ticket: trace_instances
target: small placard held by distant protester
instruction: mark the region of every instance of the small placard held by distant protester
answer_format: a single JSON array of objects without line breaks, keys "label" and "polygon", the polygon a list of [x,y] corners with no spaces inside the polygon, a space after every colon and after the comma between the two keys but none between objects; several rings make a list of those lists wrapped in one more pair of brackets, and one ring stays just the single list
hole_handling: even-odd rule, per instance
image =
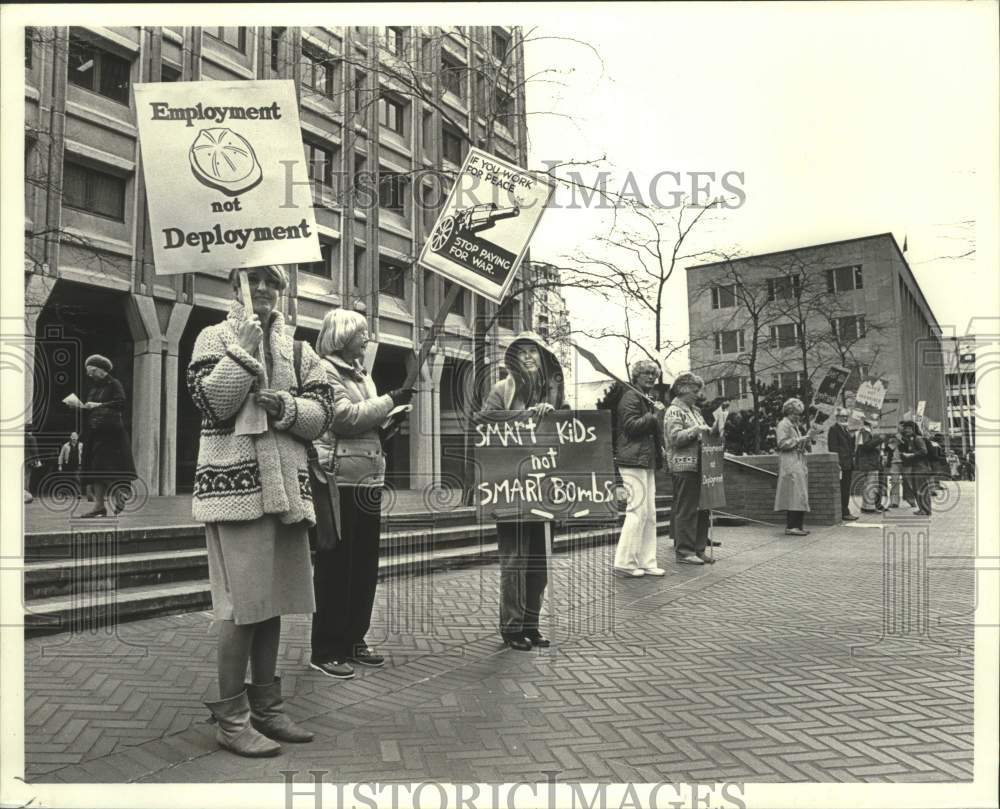
[{"label": "small placard held by distant protester", "polygon": [[215,271],[241,267],[316,261],[321,259],[310,184],[306,167],[294,85],[290,80],[213,82],[209,81],[135,84],[136,110],[156,272],[162,274]]},{"label": "small placard held by distant protester", "polygon": [[616,485],[613,461],[610,413],[604,410],[582,411],[557,410],[538,417],[528,412],[488,411],[482,413],[473,435],[476,469],[475,500],[482,521],[506,520],[539,521],[562,519],[584,523],[617,520]]},{"label": "small placard held by distant protester", "polygon": [[700,473],[701,477],[700,497],[698,509],[711,509],[724,507],[726,504],[723,469],[724,459],[724,445],[722,439],[708,435],[704,435],[701,441]]},{"label": "small placard held by distant protester", "polygon": [[509,289],[527,249],[531,237],[555,186],[547,179],[481,150],[471,148],[419,259],[419,264],[499,304]]},{"label": "small placard held by distant protester", "polygon": [[864,380],[860,385],[856,393],[853,406],[850,411],[849,416],[848,428],[854,430],[860,428],[865,420],[874,423],[879,422],[887,390],[880,379]]},{"label": "small placard held by distant protester", "polygon": [[845,384],[850,375],[850,370],[839,366],[831,366],[825,374],[812,399],[812,407],[815,412],[814,423],[822,424],[830,419],[836,409],[838,400]]}]

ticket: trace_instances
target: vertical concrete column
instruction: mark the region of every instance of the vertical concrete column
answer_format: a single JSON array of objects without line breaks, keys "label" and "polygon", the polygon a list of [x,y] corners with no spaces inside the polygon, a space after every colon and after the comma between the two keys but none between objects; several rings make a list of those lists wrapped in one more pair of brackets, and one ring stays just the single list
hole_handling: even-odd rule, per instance
[{"label": "vertical concrete column", "polygon": [[186,394],[179,380],[179,344],[193,307],[193,305],[178,303],[173,306],[169,317],[164,340],[162,396],[163,407],[162,432],[160,443],[159,495],[176,495],[176,464],[177,414],[179,397]]},{"label": "vertical concrete column", "polygon": [[146,487],[149,494],[158,494],[160,482],[160,458],[162,373],[162,354],[163,338],[153,298],[130,293],[126,307],[127,319],[134,343],[132,402],[132,449],[138,478]]},{"label": "vertical concrete column", "polygon": [[427,486],[438,485],[441,479],[440,402],[440,384],[444,363],[444,355],[435,349],[421,369],[418,387],[410,422],[410,465],[413,487],[422,489]]},{"label": "vertical concrete column", "polygon": [[36,395],[45,395],[45,391],[35,391],[35,354],[37,322],[56,282],[55,277],[33,273],[26,276],[25,287],[25,334],[23,365],[25,391],[23,412],[25,425],[32,420]]}]

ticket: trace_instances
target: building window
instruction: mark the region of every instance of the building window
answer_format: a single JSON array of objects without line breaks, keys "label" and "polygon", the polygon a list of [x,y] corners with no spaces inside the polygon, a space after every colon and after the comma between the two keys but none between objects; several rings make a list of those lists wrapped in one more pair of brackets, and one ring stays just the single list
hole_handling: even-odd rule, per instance
[{"label": "building window", "polygon": [[491,44],[492,46],[492,55],[498,60],[502,62],[507,61],[511,40],[508,33],[499,28],[495,27],[492,30]]},{"label": "building window", "polygon": [[181,80],[182,73],[181,70],[165,63],[161,63],[161,82],[176,82]]},{"label": "building window", "polygon": [[378,106],[379,120],[380,125],[402,136],[404,133],[404,119],[405,105],[401,102],[391,98],[383,96],[379,98]]},{"label": "building window", "polygon": [[397,56],[404,56],[404,29],[399,27],[386,27],[384,31],[386,49],[391,53]]},{"label": "building window", "polygon": [[768,301],[771,302],[777,300],[800,296],[800,276],[797,274],[767,279],[767,285]]},{"label": "building window", "polygon": [[465,87],[466,81],[466,69],[463,64],[442,50],[441,57],[441,83],[443,88],[461,99],[465,99],[466,93]]},{"label": "building window", "polygon": [[511,95],[501,90],[497,89],[495,96],[495,118],[498,123],[512,130],[512,120],[514,116],[514,100]]},{"label": "building window", "polygon": [[34,27],[25,27],[25,37],[24,64],[26,69],[32,69],[33,51],[33,47]]},{"label": "building window", "polygon": [[405,196],[406,180],[405,175],[396,172],[382,171],[379,180],[379,202],[380,208],[403,214],[405,213]]},{"label": "building window", "polygon": [[283,36],[286,29],[283,27],[273,27],[270,32],[270,66],[273,73],[280,73],[281,59],[281,48],[283,40]]},{"label": "building window", "polygon": [[734,376],[730,377],[726,377],[716,380],[716,384],[717,396],[729,399],[737,399],[746,396],[748,392],[748,381],[746,377],[741,377]]},{"label": "building window", "polygon": [[716,332],[714,336],[715,340],[714,352],[716,355],[729,354],[735,354],[745,350],[744,335],[743,330],[731,330],[727,331]]},{"label": "building window", "polygon": [[311,89],[317,93],[331,99],[334,94],[334,65],[329,56],[311,49],[303,49],[301,64],[301,76],[302,86]]},{"label": "building window", "polygon": [[791,372],[782,372],[773,375],[773,381],[781,390],[801,390],[805,384],[805,375],[803,371],[793,371]]},{"label": "building window", "polygon": [[403,266],[381,258],[379,264],[379,289],[381,293],[400,299],[405,299],[406,270]]},{"label": "building window", "polygon": [[840,341],[848,341],[857,340],[863,338],[866,332],[865,319],[864,315],[851,315],[832,319],[833,330],[834,336]]},{"label": "building window", "polygon": [[97,170],[90,167],[67,161],[64,165],[63,186],[63,202],[65,206],[124,223],[124,213],[126,182],[124,178]]},{"label": "building window", "polygon": [[507,298],[501,305],[497,317],[497,322],[499,326],[511,330],[515,330],[519,327],[521,302],[516,298]]},{"label": "building window", "polygon": [[[465,317],[466,313],[466,301],[467,293],[465,289],[460,289],[449,311],[450,313],[458,316]],[[451,281],[444,281],[444,294],[447,295],[453,285]]]},{"label": "building window", "polygon": [[800,333],[799,324],[795,323],[784,324],[774,325],[770,327],[770,340],[773,347],[782,348],[797,346]]},{"label": "building window", "polygon": [[826,275],[828,292],[835,293],[854,290],[863,288],[863,277],[861,265],[855,265],[836,268],[827,270]]},{"label": "building window", "polygon": [[71,32],[69,42],[68,65],[68,81],[72,84],[97,93],[122,104],[128,105],[129,99],[131,62],[103,50],[91,42]]},{"label": "building window", "polygon": [[242,54],[245,54],[247,49],[247,35],[245,27],[209,27],[204,29],[209,36],[237,50]]},{"label": "building window", "polygon": [[727,286],[715,286],[711,288],[712,300],[712,309],[732,308],[736,306],[735,285],[729,285]]},{"label": "building window", "polygon": [[443,158],[457,165],[461,165],[463,160],[464,146],[462,136],[450,128],[446,126],[442,128],[442,152]]},{"label": "building window", "polygon": [[321,257],[320,261],[305,263],[298,263],[298,271],[326,278],[332,278],[333,274],[334,243],[320,240]]},{"label": "building window", "polygon": [[331,187],[333,183],[335,153],[333,149],[327,148],[308,141],[304,141],[304,146],[307,163],[308,175],[313,181],[327,187]]},{"label": "building window", "polygon": [[549,335],[549,319],[547,315],[540,313],[537,318],[537,330],[540,336],[547,339]]},{"label": "building window", "polygon": [[367,257],[367,253],[365,247],[356,245],[354,249],[354,262],[352,272],[352,284],[353,288],[360,291],[365,277]]}]

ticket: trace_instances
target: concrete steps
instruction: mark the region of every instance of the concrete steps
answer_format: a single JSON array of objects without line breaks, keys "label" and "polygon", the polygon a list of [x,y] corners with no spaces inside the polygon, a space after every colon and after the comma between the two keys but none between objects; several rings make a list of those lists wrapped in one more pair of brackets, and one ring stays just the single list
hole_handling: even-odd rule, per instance
[{"label": "concrete steps", "polygon": [[[32,635],[71,631],[88,631],[125,621],[211,608],[211,599],[203,526],[199,524],[166,527],[117,530],[113,522],[95,521],[87,525],[87,531],[32,534],[25,535],[25,632]],[[463,507],[437,513],[415,512],[386,515],[383,519],[380,577],[420,573],[496,560],[497,549],[495,524],[478,525],[475,508]],[[556,553],[583,546],[616,542],[620,529],[620,524],[609,526],[556,526],[553,544]],[[658,534],[669,531],[670,497],[657,498]]]}]

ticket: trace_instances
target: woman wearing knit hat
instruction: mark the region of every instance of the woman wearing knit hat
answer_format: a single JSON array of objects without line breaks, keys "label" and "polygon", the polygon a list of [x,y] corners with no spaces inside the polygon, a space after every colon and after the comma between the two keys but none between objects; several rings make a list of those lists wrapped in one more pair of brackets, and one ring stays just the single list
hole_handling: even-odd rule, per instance
[{"label": "woman wearing knit hat", "polygon": [[[245,757],[278,755],[281,742],[309,742],[314,735],[295,724],[284,712],[280,678],[276,677],[282,614],[311,614],[314,609],[308,530],[315,522],[305,443],[319,437],[330,425],[333,409],[332,396],[319,357],[303,342],[297,374],[295,345],[276,306],[288,281],[281,267],[256,267],[245,270],[250,287],[252,311],[247,312],[240,300],[238,271],[230,274],[235,296],[225,321],[205,328],[197,337],[187,375],[189,394],[203,416],[192,505],[194,517],[205,524],[214,617],[218,625],[217,660],[219,697],[207,704],[218,724],[216,738],[221,746]],[[237,415],[250,397],[268,414],[264,433],[237,434]],[[252,683],[245,681],[249,662]]]},{"label": "woman wearing knit hat", "polygon": [[109,359],[95,353],[85,360],[85,371],[91,382],[86,395],[86,401],[77,405],[86,413],[83,442],[87,449],[83,456],[80,475],[83,482],[92,486],[95,500],[94,509],[80,516],[86,518],[107,517],[106,495],[110,492],[113,514],[117,515],[123,507],[126,487],[136,476],[129,435],[125,429],[123,417],[126,400],[124,389],[120,382],[110,374],[114,367]]}]

